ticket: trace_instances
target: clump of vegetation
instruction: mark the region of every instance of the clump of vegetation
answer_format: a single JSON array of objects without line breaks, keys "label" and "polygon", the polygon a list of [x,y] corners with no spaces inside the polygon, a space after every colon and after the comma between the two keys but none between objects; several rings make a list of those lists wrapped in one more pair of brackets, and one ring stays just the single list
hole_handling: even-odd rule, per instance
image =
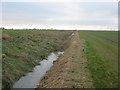
[{"label": "clump of vegetation", "polygon": [[87,58],[88,62],[88,66],[91,72],[94,83],[94,86],[97,88],[118,88],[118,42],[119,44],[118,39],[118,32],[116,31],[117,32],[103,31],[80,31],[80,37],[83,41],[84,42],[85,54]]},{"label": "clump of vegetation", "polygon": [[3,88],[11,88],[14,82],[18,80],[21,76],[23,76],[27,73],[31,71],[32,71],[33,67],[39,63],[42,60],[48,56],[51,52],[58,51],[62,51],[64,50],[69,39],[68,37],[70,34],[70,32],[62,31],[50,31],[32,30],[3,30],[2,40],[3,38],[2,47],[3,50],[2,55],[2,68],[3,66],[2,74],[3,72],[2,82]]}]

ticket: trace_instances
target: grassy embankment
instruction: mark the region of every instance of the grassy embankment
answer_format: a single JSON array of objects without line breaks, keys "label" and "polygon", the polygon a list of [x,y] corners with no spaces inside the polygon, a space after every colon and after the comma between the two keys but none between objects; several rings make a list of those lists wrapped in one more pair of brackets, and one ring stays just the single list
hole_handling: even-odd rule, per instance
[{"label": "grassy embankment", "polygon": [[68,41],[68,37],[70,34],[70,32],[62,31],[52,31],[34,30],[3,30],[2,34],[2,46],[3,50],[2,54],[3,68],[3,76],[2,78],[3,88],[11,88],[14,82],[18,80],[21,76],[23,76],[27,73],[31,71],[32,71],[33,67],[46,57],[52,52],[57,51],[61,51],[66,48],[65,47],[65,46]]},{"label": "grassy embankment", "polygon": [[80,31],[79,34],[80,34],[80,38],[83,40],[85,49],[85,54],[88,60],[88,66],[92,74],[92,77],[94,82],[94,86],[97,88],[117,88],[118,86],[118,32],[112,31]]}]

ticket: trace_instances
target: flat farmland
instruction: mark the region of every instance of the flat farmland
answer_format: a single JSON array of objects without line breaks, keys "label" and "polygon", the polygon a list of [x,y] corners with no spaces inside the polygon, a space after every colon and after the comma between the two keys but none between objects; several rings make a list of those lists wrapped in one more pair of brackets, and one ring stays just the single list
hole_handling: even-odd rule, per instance
[{"label": "flat farmland", "polygon": [[94,81],[94,85],[98,88],[103,87],[109,87],[107,88],[111,87],[114,88],[112,87],[117,87],[118,85],[118,45],[119,41],[118,40],[118,32],[116,31],[79,31],[80,39],[83,41],[85,50],[85,55],[88,61],[88,65],[90,70],[92,74],[92,77]]},{"label": "flat farmland", "polygon": [[36,88],[90,88],[117,88],[118,86],[118,42],[119,44],[118,36],[118,32],[116,31],[78,31],[48,30],[49,31],[43,30],[3,30],[2,33],[2,71],[3,75],[2,80],[3,87],[12,88],[13,84],[17,81],[20,81],[21,76],[27,76],[27,73],[32,72],[33,68],[41,62],[44,61],[51,52],[56,52],[60,51],[64,52],[63,54],[58,57],[57,61],[54,61],[52,67],[47,71],[45,73],[38,81],[39,81],[37,86],[36,84]]}]

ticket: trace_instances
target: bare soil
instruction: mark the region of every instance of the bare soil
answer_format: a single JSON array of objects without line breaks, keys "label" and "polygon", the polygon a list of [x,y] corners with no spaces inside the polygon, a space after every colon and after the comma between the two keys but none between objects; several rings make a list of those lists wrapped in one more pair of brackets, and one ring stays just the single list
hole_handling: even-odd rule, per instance
[{"label": "bare soil", "polygon": [[70,43],[67,48],[64,52],[64,54],[60,56],[58,60],[55,62],[54,63],[54,64],[49,71],[47,71],[45,75],[42,78],[38,86],[38,88],[92,88],[94,87],[92,81],[93,83],[91,76],[90,71],[89,71],[86,57],[84,55],[84,48],[82,44],[82,42],[79,38],[79,35],[77,31],[76,31],[74,35],[71,36],[71,39],[69,43]]}]

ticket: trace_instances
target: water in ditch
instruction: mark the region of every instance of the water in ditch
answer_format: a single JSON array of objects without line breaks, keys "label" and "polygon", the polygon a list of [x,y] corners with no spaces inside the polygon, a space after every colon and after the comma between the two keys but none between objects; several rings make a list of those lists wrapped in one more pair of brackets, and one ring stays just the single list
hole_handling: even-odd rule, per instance
[{"label": "water in ditch", "polygon": [[35,66],[33,70],[34,71],[29,73],[25,76],[21,77],[18,81],[14,83],[12,90],[15,88],[32,88],[30,89],[35,88],[37,87],[37,84],[38,86],[41,78],[46,72],[47,71],[51,68],[49,67],[52,67],[54,61],[56,61],[59,56],[60,55],[64,53],[65,52],[54,52],[56,53],[52,53],[47,57],[49,58],[42,60],[40,63],[39,61],[40,65]]}]

